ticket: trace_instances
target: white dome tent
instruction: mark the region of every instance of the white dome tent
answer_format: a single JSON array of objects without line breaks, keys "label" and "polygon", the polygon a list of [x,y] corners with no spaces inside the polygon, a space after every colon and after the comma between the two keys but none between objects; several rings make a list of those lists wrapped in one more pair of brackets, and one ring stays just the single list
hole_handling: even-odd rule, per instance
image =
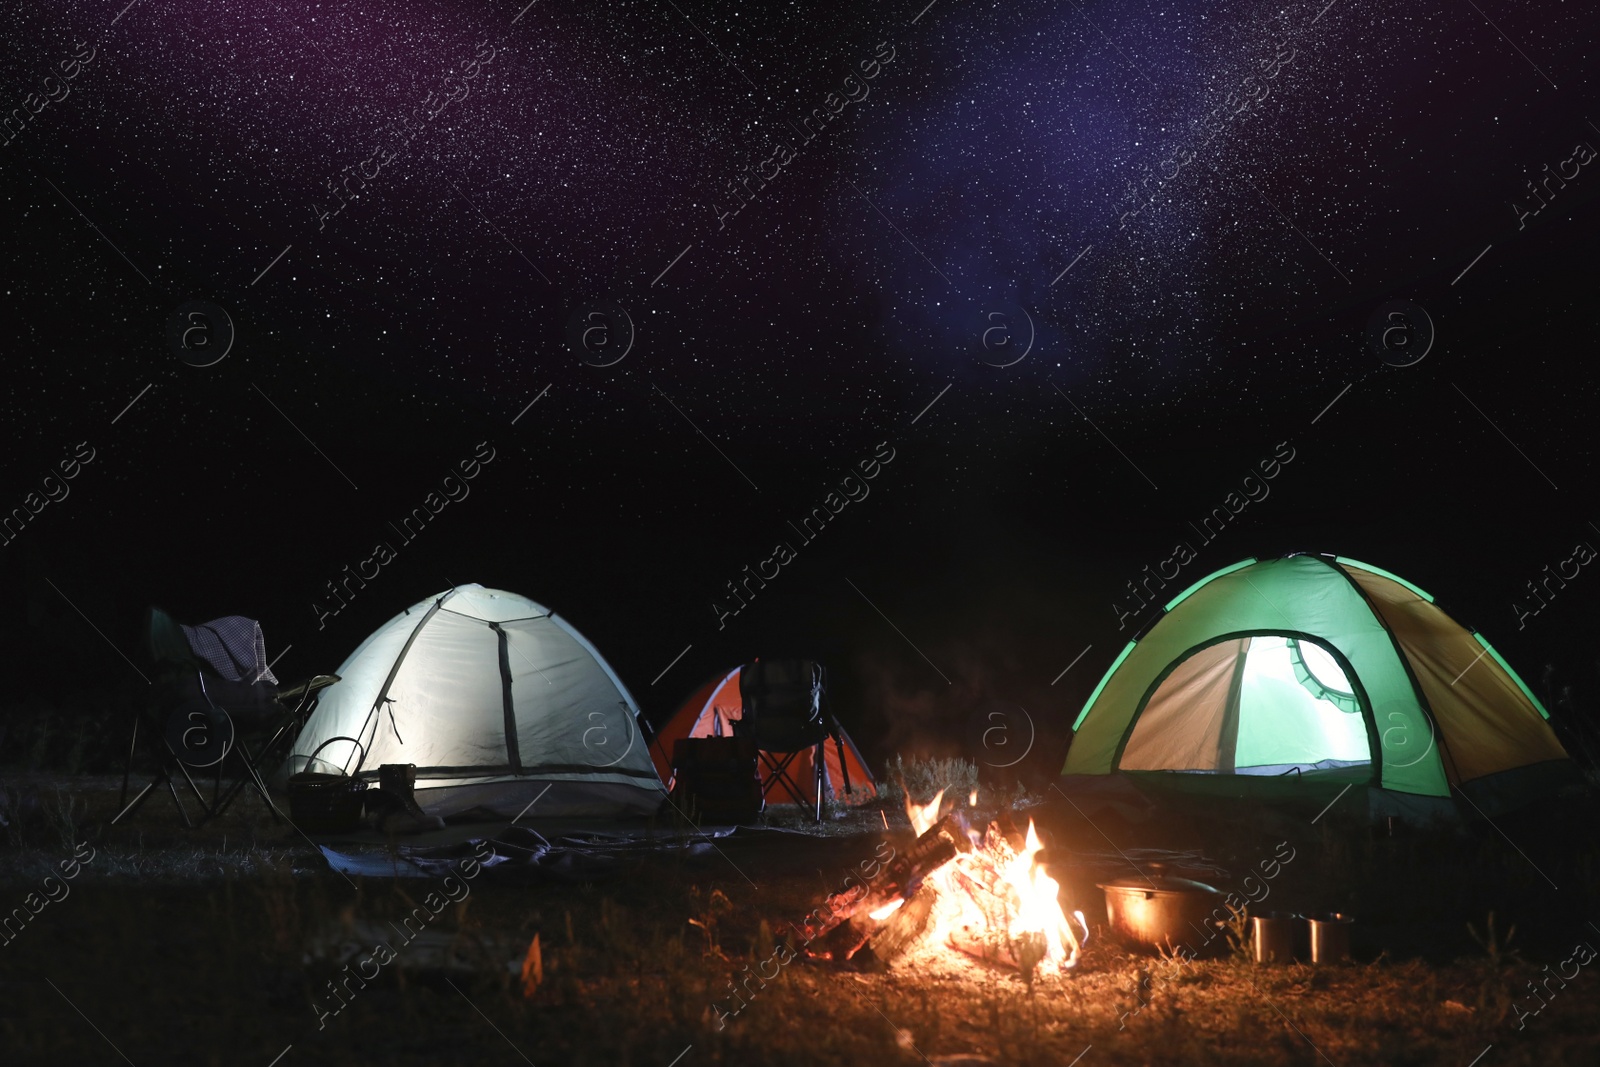
[{"label": "white dome tent", "polygon": [[297,739],[286,768],[291,774],[306,770],[342,772],[375,781],[381,764],[416,764],[416,801],[427,813],[446,816],[481,807],[509,820],[537,800],[532,816],[614,817],[653,813],[665,794],[640,731],[638,705],[613,670],[582,635],[544,607],[522,596],[470,583],[423,600],[382,625],[336,670],[342,680],[328,691]]}]

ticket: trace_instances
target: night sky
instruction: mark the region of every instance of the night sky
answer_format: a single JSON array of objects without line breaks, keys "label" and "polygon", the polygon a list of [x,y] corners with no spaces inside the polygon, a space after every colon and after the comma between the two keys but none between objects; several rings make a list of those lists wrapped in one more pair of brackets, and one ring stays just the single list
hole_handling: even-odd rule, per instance
[{"label": "night sky", "polygon": [[[477,582],[529,595],[574,622],[657,719],[709,676],[756,655],[813,654],[833,667],[837,709],[867,751],[956,751],[991,701],[1018,702],[1039,727],[1038,767],[1050,767],[1084,698],[1131,633],[1126,585],[1186,544],[1194,551],[1166,595],[1239,558],[1298,550],[1336,552],[1403,574],[1496,643],[1539,693],[1571,684],[1586,715],[1600,693],[1592,619],[1600,581],[1584,567],[1535,612],[1525,587],[1599,539],[1594,440],[1599,115],[1594,9],[1584,2],[1121,2],[773,4],[250,0],[8,4],[0,16],[0,202],[4,207],[2,509],[19,509],[0,551],[11,606],[0,629],[15,702],[137,691],[142,609],[159,603],[187,622],[233,613],[260,618],[281,679],[332,670],[381,620],[454,583]],[[725,586],[764,566],[781,568],[740,607]],[[337,611],[326,585],[365,565],[370,576]],[[409,541],[394,527],[422,508]]]}]

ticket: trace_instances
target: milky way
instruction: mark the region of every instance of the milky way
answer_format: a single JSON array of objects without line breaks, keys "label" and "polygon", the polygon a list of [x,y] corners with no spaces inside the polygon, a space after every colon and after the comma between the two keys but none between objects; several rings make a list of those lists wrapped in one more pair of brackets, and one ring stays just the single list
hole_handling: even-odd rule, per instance
[{"label": "milky way", "polygon": [[[1060,652],[1110,656],[1109,607],[1129,566],[1170,553],[1184,521],[1285,440],[1302,458],[1196,569],[1263,551],[1330,546],[1420,574],[1465,529],[1511,553],[1504,573],[1482,582],[1483,611],[1546,546],[1526,544],[1518,513],[1549,515],[1555,543],[1581,518],[1562,495],[1591,475],[1593,376],[1568,372],[1568,338],[1592,336],[1594,308],[1577,281],[1593,255],[1595,178],[1587,168],[1531,200],[1528,187],[1594,140],[1593,20],[1573,4],[1161,3],[1152,0],[749,7],[668,0],[621,4],[119,0],[14,7],[0,17],[0,195],[6,208],[5,420],[13,435],[7,499],[23,500],[44,470],[86,440],[97,458],[7,549],[14,567],[106,591],[92,618],[121,619],[163,596],[219,613],[246,601],[303,654],[333,656],[396,606],[455,581],[497,582],[572,611],[641,684],[685,646],[684,677],[782,642],[834,641],[846,658],[863,642],[935,686],[940,648],[984,676],[1054,677]],[[338,621],[318,631],[310,607],[326,575],[371,553],[386,517],[410,511],[449,465],[487,441],[502,458]],[[896,462],[750,610],[718,632],[712,602],[858,459],[893,447]],[[1382,359],[1366,330],[1376,308],[1423,307],[1438,332],[1425,359]],[[220,307],[235,331],[225,357],[174,351],[194,306]],[[976,611],[1004,640],[963,636]]]}]

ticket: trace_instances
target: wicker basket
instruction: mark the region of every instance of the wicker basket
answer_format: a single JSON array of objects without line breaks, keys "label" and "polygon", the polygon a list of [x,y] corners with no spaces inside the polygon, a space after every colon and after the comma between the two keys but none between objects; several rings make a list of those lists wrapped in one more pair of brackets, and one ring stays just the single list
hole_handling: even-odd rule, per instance
[{"label": "wicker basket", "polygon": [[[304,771],[289,776],[287,785],[291,819],[302,830],[309,833],[347,833],[359,830],[362,825],[364,798],[368,785],[366,781],[341,773]],[[335,740],[348,740],[364,753],[362,746],[351,737],[335,737],[323,742],[306,761],[306,766],[311,766],[322,749]]]}]

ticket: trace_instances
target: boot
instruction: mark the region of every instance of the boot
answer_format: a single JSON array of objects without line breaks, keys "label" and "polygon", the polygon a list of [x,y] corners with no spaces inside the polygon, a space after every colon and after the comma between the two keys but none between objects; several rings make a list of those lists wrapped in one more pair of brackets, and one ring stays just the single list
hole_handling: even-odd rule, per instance
[{"label": "boot", "polygon": [[443,829],[445,824],[442,818],[426,814],[417,804],[414,797],[416,770],[415,764],[386,764],[379,767],[379,786],[375,796],[369,795],[369,807],[376,800],[377,828],[388,834],[410,834]]}]

